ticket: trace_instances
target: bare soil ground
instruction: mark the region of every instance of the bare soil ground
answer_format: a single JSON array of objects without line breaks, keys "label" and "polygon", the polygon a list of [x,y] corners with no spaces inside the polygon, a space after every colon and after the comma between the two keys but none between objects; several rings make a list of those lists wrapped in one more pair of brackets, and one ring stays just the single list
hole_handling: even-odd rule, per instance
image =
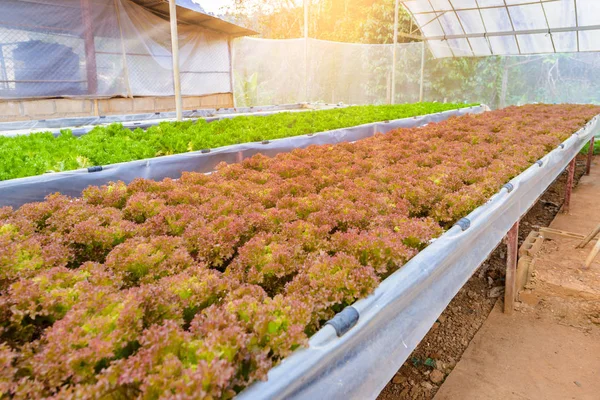
[{"label": "bare soil ground", "polygon": [[434,400],[535,400],[539,399],[552,400],[574,399],[579,400],[598,400],[600,391],[600,381],[599,377],[600,365],[600,327],[594,324],[588,324],[585,328],[567,324],[549,308],[540,303],[533,310],[506,315],[502,310],[502,302],[498,302],[490,315],[465,352],[462,359],[437,393]]},{"label": "bare soil ground", "polygon": [[[506,246],[501,244],[471,278],[452,301],[419,345],[377,398],[381,400],[396,400],[403,399],[428,400],[433,398],[447,375],[452,371],[474,337],[492,310],[497,300],[503,295],[504,277],[506,266]],[[531,231],[549,226],[561,207],[564,199],[566,176],[564,171],[521,221],[519,236],[519,246]],[[585,167],[585,157],[578,156],[575,180],[576,184],[583,174]]]},{"label": "bare soil ground", "polygon": [[[561,235],[547,235],[539,251],[533,251],[529,269],[531,277],[515,306],[516,312],[511,315],[502,313],[502,302],[498,302],[490,315],[469,345],[462,358],[436,394],[434,400],[535,400],[539,399],[558,400],[566,399],[589,400],[600,398],[600,280],[600,257],[596,258],[589,269],[581,268],[594,243],[589,244],[582,249],[575,248],[581,240]],[[591,175],[582,178],[573,193],[570,212],[558,214],[549,227],[554,229],[587,235],[600,223],[600,214],[597,210],[600,193],[600,165],[596,162]]]},{"label": "bare soil ground", "polygon": [[[522,311],[533,311],[537,319],[543,318],[546,314],[551,316],[561,324],[586,330],[593,324],[600,325],[600,256],[596,256],[589,268],[584,269],[583,265],[595,243],[593,240],[583,248],[576,248],[580,240],[562,236],[558,236],[544,240],[539,252],[534,257],[531,264],[532,276],[524,291],[520,295]],[[571,211],[567,214],[559,214],[550,225],[551,228],[580,234],[585,236],[600,224],[600,211],[598,211],[598,200],[600,196],[600,157],[596,157],[590,176],[583,177],[573,194],[571,205]]]}]

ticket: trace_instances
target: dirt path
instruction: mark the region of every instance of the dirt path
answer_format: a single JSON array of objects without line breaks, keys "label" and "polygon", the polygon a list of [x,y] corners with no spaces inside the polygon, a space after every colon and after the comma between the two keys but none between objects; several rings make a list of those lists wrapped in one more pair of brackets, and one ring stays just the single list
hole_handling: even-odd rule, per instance
[{"label": "dirt path", "polygon": [[[574,247],[581,241],[558,235],[544,241],[540,251],[533,256],[530,269],[532,277],[525,290],[520,294],[515,313],[511,316],[503,314],[499,302],[471,343],[458,364],[437,393],[434,400],[466,399],[494,399],[600,399],[600,258],[587,270],[580,269],[594,243],[580,250]],[[583,177],[573,193],[570,214],[558,214],[549,227],[585,235],[600,223],[600,212],[598,201],[600,197],[600,159],[597,159],[591,175]]]},{"label": "dirt path", "polygon": [[[504,276],[506,265],[506,249],[504,245],[500,245],[460,291],[434,325],[426,336],[397,373],[380,394],[377,400],[401,400],[405,399],[428,400],[433,398],[446,376],[451,372],[461,358],[467,347],[490,313],[496,302],[503,294]],[[522,220],[519,235],[520,243],[526,238],[530,231],[549,226],[563,203],[566,173],[563,173]],[[577,163],[576,183],[583,174],[585,159],[580,156]]]},{"label": "dirt path", "polygon": [[503,314],[500,301],[473,340],[457,366],[440,389],[434,400],[479,400],[544,399],[550,400],[575,399],[597,400],[600,396],[600,327],[592,326],[587,329],[561,324],[555,319],[548,315],[544,318],[535,318],[529,313],[518,312],[510,316]]}]

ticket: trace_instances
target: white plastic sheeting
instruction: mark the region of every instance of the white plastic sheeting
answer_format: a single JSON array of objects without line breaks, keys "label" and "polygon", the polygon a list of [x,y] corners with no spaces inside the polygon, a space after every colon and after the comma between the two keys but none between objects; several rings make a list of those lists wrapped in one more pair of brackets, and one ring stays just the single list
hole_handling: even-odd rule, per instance
[{"label": "white plastic sheeting", "polygon": [[[0,98],[63,97],[163,96],[174,95],[169,21],[128,0],[1,0],[0,5]],[[230,57],[227,35],[194,25],[179,23],[179,34],[182,89],[183,95],[200,95],[231,92]]]},{"label": "white plastic sheeting", "polygon": [[600,1],[596,0],[401,0],[405,7],[412,15],[435,57],[481,56],[492,55],[554,53],[596,51],[600,51]]},{"label": "white plastic sheeting", "polygon": [[311,338],[309,348],[298,351],[269,372],[267,381],[253,384],[238,396],[238,400],[277,399],[375,399],[380,392],[426,334],[437,318],[464,284],[501,241],[513,224],[533,206],[539,197],[559,175],[570,161],[600,128],[600,116],[596,116],[586,127],[574,134],[561,145],[514,179],[484,205],[476,209],[467,218],[471,225],[466,229],[456,225],[387,279],[368,298],[358,301],[352,306],[358,313],[358,322],[339,338],[333,326],[327,325]]}]

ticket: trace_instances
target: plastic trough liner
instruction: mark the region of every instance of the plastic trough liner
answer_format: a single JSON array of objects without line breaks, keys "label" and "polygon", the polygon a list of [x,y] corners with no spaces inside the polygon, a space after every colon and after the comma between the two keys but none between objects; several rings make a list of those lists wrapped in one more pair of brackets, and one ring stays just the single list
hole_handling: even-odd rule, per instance
[{"label": "plastic trough liner", "polygon": [[[43,120],[0,122],[0,135],[7,136],[26,135],[32,132],[51,132],[57,137],[63,129],[70,129],[74,136],[81,136],[87,133],[97,126],[108,125],[114,123],[121,123],[125,127],[131,129],[141,128],[145,129],[165,121],[176,121],[176,112],[157,112],[155,113],[134,114],[126,115],[96,116],[62,118]],[[246,115],[257,116],[265,116],[285,112],[297,112],[314,111],[348,107],[350,105],[338,104],[312,103],[299,103],[295,104],[216,109],[203,109],[183,111],[184,119],[193,121],[202,118],[210,122],[223,119]]]},{"label": "plastic trough liner", "polygon": [[213,171],[220,162],[235,163],[259,153],[269,156],[313,145],[333,144],[343,142],[351,142],[372,136],[376,133],[386,133],[393,129],[422,126],[431,122],[440,122],[450,117],[473,113],[480,113],[486,110],[486,105],[467,108],[390,121],[367,124],[335,130],[262,142],[247,143],[173,155],[77,170],[57,173],[51,173],[37,176],[0,181],[0,206],[18,207],[29,202],[41,201],[49,194],[57,192],[71,196],[79,196],[84,189],[91,185],[100,185],[119,180],[129,183],[136,178],[159,180],[166,178],[179,178],[184,171],[192,171],[206,173]]},{"label": "plastic trough liner", "polygon": [[238,395],[237,400],[263,399],[374,399],[381,391],[424,337],[430,328],[452,299],[500,242],[515,222],[529,210],[593,135],[600,132],[600,114],[558,147],[508,183],[484,205],[473,211],[400,269],[382,282],[372,295],[346,308],[312,337],[308,348],[297,351],[268,373],[268,381],[255,383]]}]

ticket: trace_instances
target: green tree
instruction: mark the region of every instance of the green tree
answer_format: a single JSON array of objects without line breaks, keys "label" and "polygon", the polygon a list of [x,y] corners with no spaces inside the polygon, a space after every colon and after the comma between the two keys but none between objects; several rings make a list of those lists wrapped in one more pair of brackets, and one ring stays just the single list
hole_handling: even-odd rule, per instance
[{"label": "green tree", "polygon": [[[311,38],[344,42],[378,44],[388,44],[393,42],[394,5],[396,0],[310,0],[309,5],[309,34]],[[241,25],[246,26],[259,32],[260,37],[274,39],[281,39],[298,38],[303,36],[303,5],[301,0],[245,0],[237,2],[224,11],[223,17]],[[408,32],[415,28],[408,13],[401,7],[399,15],[399,31]],[[411,41],[401,37],[399,42]]]}]

